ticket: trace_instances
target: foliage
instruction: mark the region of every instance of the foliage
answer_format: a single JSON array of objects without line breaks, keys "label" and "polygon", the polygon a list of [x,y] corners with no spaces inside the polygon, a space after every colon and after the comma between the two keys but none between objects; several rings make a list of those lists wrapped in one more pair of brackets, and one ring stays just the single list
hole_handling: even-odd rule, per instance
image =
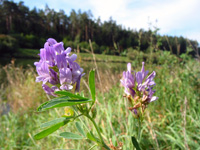
[{"label": "foliage", "polygon": [[12,60],[12,63],[1,68],[1,77],[2,75],[4,80],[2,80],[1,85],[3,85],[7,88],[0,89],[3,94],[0,98],[1,99],[7,102],[10,106],[13,112],[17,112],[20,110],[25,111],[29,109],[29,107],[39,106],[38,105],[45,100],[44,98],[46,97],[44,93],[42,91],[41,85],[36,83],[34,77],[36,77],[36,75],[32,67],[28,66],[26,70],[21,67],[15,67],[14,60]]},{"label": "foliage", "polygon": [[[3,34],[9,35],[15,38],[19,44],[20,48],[38,48],[42,47],[44,42],[47,37],[52,37],[59,40],[63,40],[66,46],[70,46],[76,49],[79,44],[81,52],[81,48],[89,48],[89,46],[84,43],[89,41],[90,38],[93,43],[93,48],[95,53],[114,54],[118,55],[127,49],[131,47],[141,51],[146,52],[146,49],[150,47],[155,50],[157,49],[168,50],[172,53],[178,55],[185,53],[187,48],[189,44],[187,43],[192,43],[193,46],[198,47],[197,41],[189,40],[183,37],[161,36],[158,33],[158,28],[155,29],[155,31],[150,30],[146,31],[142,29],[138,31],[123,28],[122,25],[117,25],[115,21],[111,17],[108,21],[102,22],[99,17],[98,19],[93,18],[91,11],[82,12],[81,10],[76,11],[72,9],[69,16],[65,14],[64,9],[57,12],[46,5],[44,10],[35,8],[31,10],[22,2],[16,3],[12,1],[4,0],[0,6],[0,33]],[[193,55],[194,57],[194,50]]]},{"label": "foliage", "polygon": [[[200,146],[199,142],[200,132],[200,111],[199,113],[200,81],[199,62],[191,58],[181,61],[175,61],[171,63],[174,59],[174,55],[168,54],[163,54],[162,61],[158,64],[150,64],[145,67],[151,69],[148,71],[156,70],[157,76],[154,81],[157,83],[156,90],[156,94],[159,98],[159,100],[149,105],[145,118],[145,122],[142,128],[143,136],[140,143],[141,149],[198,149]],[[22,82],[17,80],[13,75],[8,79],[17,84],[9,84],[9,87],[6,86],[2,89],[8,89],[5,94],[13,95],[11,106],[17,101],[22,100],[20,101],[28,106],[24,107],[28,110],[22,114],[18,106],[14,114],[12,111],[7,115],[0,116],[0,122],[1,126],[0,135],[0,144],[1,149],[67,149],[71,148],[84,149],[88,149],[93,146],[93,142],[89,142],[85,145],[85,141],[64,139],[56,136],[63,132],[72,132],[75,134],[74,139],[78,135],[84,137],[76,122],[69,122],[65,128],[60,127],[60,130],[39,141],[35,141],[32,136],[36,134],[36,126],[40,126],[44,121],[50,121],[59,116],[61,119],[64,114],[63,107],[54,109],[51,111],[45,111],[39,115],[35,111],[35,105],[28,105],[29,103],[39,101],[46,100],[46,96],[44,94],[42,99],[38,99],[40,93],[44,93],[38,84],[35,83],[35,76],[28,71],[30,76],[25,76]],[[135,126],[137,123],[127,109],[127,101],[123,97],[123,89],[117,84],[122,75],[120,70],[120,74],[111,74],[115,71],[111,71],[107,73],[99,69],[101,78],[104,83],[103,89],[107,88],[107,87],[113,79],[112,88],[103,93],[97,91],[96,96],[97,102],[95,103],[96,109],[91,111],[98,114],[95,119],[99,126],[104,139],[111,139],[112,145],[117,146],[119,142],[123,142],[123,149],[131,150],[133,147],[131,139],[127,135],[131,133],[137,134]],[[82,124],[81,120],[77,120],[78,123],[85,132],[89,129]],[[29,83],[24,85],[24,88],[16,88],[22,83]],[[9,74],[16,72],[20,69],[16,67]],[[140,69],[140,65],[134,65],[134,68]],[[92,139],[92,133],[85,136]],[[86,124],[92,125],[90,121],[86,120]],[[43,124],[43,127],[47,127],[47,125],[54,125],[49,123],[50,124]],[[20,93],[22,95],[15,97],[16,93]],[[171,57],[171,60],[163,59],[167,57]],[[91,132],[96,135],[95,129]],[[31,95],[26,98],[28,94],[32,94]],[[102,66],[106,66],[104,62]],[[122,65],[126,67],[126,63]],[[99,80],[95,81],[99,84]],[[97,89],[101,89],[99,85]],[[21,79],[22,74],[19,74]],[[84,90],[86,87],[82,87]],[[33,96],[39,94],[35,97]]]},{"label": "foliage", "polygon": [[0,52],[2,55],[6,54],[10,54],[13,55],[13,53],[18,47],[17,40],[14,38],[8,35],[0,34]]}]

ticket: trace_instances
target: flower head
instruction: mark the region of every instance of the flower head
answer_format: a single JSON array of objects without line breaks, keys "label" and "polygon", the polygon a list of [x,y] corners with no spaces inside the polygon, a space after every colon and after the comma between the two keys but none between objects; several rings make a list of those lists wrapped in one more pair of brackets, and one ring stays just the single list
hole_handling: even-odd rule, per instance
[{"label": "flower head", "polygon": [[139,116],[139,109],[141,109],[142,114],[149,103],[154,101],[158,99],[158,97],[152,95],[155,93],[155,90],[153,90],[153,87],[156,85],[153,79],[155,78],[156,73],[154,70],[147,78],[149,71],[145,71],[144,64],[144,62],[143,61],[141,71],[136,72],[132,71],[131,70],[131,63],[128,63],[127,66],[127,71],[124,71],[123,74],[123,78],[120,80],[122,84],[125,88],[124,92],[126,93],[126,97],[127,97],[131,105],[132,106],[128,109],[132,111],[134,115]]},{"label": "flower head", "polygon": [[80,82],[81,78],[84,74],[83,75],[83,70],[75,61],[78,55],[74,54],[70,55],[71,50],[72,49],[68,47],[65,51],[62,41],[58,43],[55,39],[51,38],[50,37],[44,45],[44,48],[40,49],[40,60],[39,62],[35,62],[34,65],[36,66],[36,70],[39,76],[37,77],[36,78],[36,82],[43,82],[42,86],[46,93],[50,95],[57,96],[53,93],[56,91],[63,90],[71,90],[76,83],[76,91],[79,91],[80,87]]}]

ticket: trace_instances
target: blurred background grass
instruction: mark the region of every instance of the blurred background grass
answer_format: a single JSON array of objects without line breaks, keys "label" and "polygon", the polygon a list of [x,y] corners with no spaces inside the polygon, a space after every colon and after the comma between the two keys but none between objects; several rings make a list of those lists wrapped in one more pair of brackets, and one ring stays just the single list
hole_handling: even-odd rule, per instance
[{"label": "blurred background grass", "polygon": [[[156,95],[160,99],[150,104],[146,110],[144,122],[142,128],[142,134],[141,145],[142,149],[162,149],[166,150],[177,149],[200,149],[200,111],[199,107],[200,101],[200,64],[199,60],[192,58],[187,54],[181,57],[181,58],[166,52],[160,51],[151,55],[139,53],[133,55],[125,58],[132,63],[133,70],[137,71],[141,69],[141,62],[145,61],[145,68],[151,72],[155,70],[157,74],[155,78],[156,86]],[[33,140],[33,135],[38,132],[38,128],[41,123],[52,120],[64,114],[64,108],[56,109],[40,113],[36,113],[36,108],[43,102],[47,101],[48,97],[44,92],[40,83],[35,82],[36,73],[34,68],[30,65],[25,67],[18,66],[12,60],[11,63],[0,68],[0,79],[1,83],[0,96],[1,109],[0,124],[1,128],[0,133],[0,148],[3,149],[75,149],[89,149],[93,143],[75,140],[67,140],[58,136],[61,131],[68,131],[78,133],[77,129],[70,123],[48,137],[38,141]],[[96,55],[96,58],[102,59],[107,58],[107,62],[97,62],[99,77],[98,79],[96,74],[97,99],[96,106],[97,115],[95,119],[100,128],[104,138],[107,144],[113,143],[116,147],[119,142],[123,142],[123,149],[134,149],[130,139],[130,135],[136,135],[136,121],[128,109],[127,99],[123,97],[124,92],[119,80],[122,76],[122,71],[126,69],[126,63],[112,63],[108,60],[121,59],[107,56],[101,58]],[[86,74],[81,82],[81,91],[88,96],[87,83],[88,73],[91,68],[95,67],[90,54],[80,54],[77,60],[85,70]],[[87,55],[91,57],[91,61],[83,61]],[[92,125],[87,119],[85,123],[92,129]],[[84,127],[85,131],[88,128]]]}]

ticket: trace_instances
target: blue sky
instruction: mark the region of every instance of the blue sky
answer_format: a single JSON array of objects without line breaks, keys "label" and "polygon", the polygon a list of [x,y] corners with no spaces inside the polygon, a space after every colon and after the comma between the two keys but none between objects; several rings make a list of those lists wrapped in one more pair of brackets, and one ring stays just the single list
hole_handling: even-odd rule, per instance
[{"label": "blue sky", "polygon": [[[54,10],[58,11],[62,8],[68,16],[72,9],[86,11],[91,10],[94,18],[96,19],[100,17],[102,21],[108,20],[112,16],[113,20],[114,20],[119,24],[123,25],[124,27],[138,30],[142,28],[147,30],[149,27],[152,28],[152,26],[149,26],[148,22],[153,23],[151,24],[160,28],[159,34],[163,35],[182,36],[193,40],[197,40],[200,44],[200,17],[199,13],[200,5],[200,0],[57,0],[59,1],[53,0],[24,0],[24,4],[31,9],[35,7],[38,8],[44,9],[46,4],[51,8],[56,9]],[[18,2],[21,0],[14,0],[14,2]]]}]

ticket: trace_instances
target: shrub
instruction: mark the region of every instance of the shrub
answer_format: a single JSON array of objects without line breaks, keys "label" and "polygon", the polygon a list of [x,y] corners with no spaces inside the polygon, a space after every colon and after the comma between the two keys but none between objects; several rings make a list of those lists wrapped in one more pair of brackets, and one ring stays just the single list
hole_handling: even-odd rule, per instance
[{"label": "shrub", "polygon": [[11,37],[12,36],[0,34],[0,51],[1,55],[10,54],[12,56],[13,53],[17,50],[18,46],[18,44],[15,38]]}]

